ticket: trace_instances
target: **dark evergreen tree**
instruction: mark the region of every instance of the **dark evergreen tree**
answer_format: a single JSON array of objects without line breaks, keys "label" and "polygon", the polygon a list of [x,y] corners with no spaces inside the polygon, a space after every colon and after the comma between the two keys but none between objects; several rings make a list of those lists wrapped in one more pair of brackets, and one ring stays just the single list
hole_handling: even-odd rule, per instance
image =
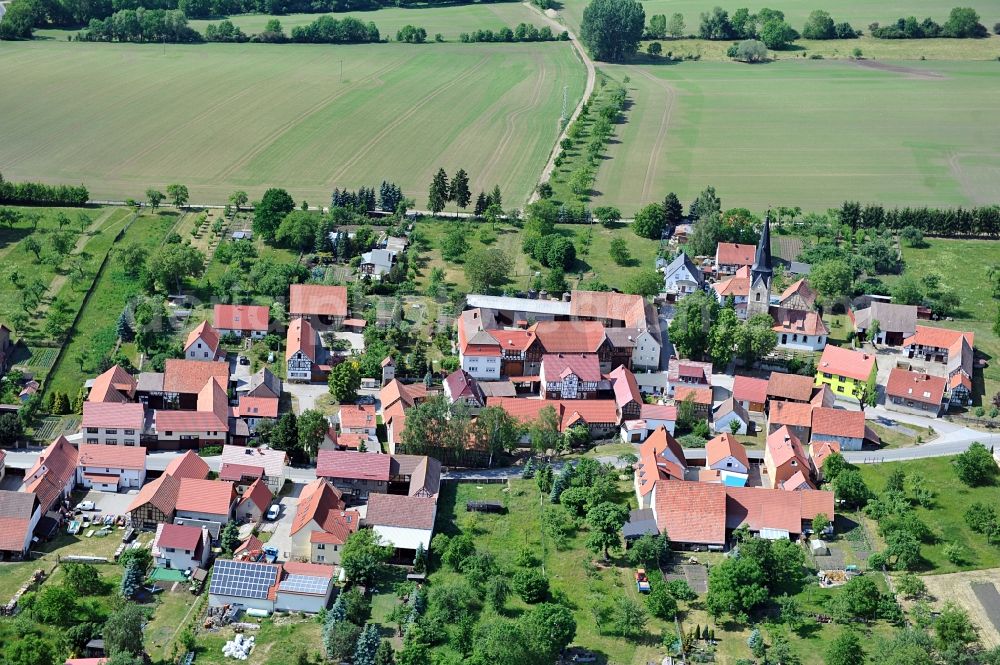
[{"label": "dark evergreen tree", "polygon": [[129,320],[127,313],[123,311],[120,315],[117,322],[117,334],[123,343],[128,343],[134,340],[135,336],[134,331]]},{"label": "dark evergreen tree", "polygon": [[437,214],[443,210],[450,196],[450,190],[447,175],[443,168],[439,168],[431,183],[428,196],[428,206],[432,213]]},{"label": "dark evergreen tree", "polygon": [[682,205],[675,193],[671,192],[665,197],[663,205],[665,221],[666,219],[667,228],[672,228],[683,222],[683,210]]},{"label": "dark evergreen tree", "polygon": [[482,217],[486,210],[488,206],[488,202],[487,197],[484,192],[480,192],[476,200],[474,211],[474,215],[477,217]]},{"label": "dark evergreen tree", "polygon": [[487,207],[494,206],[494,205],[502,209],[502,198],[501,191],[499,185],[495,185],[493,189],[490,193],[487,198]]},{"label": "dark evergreen tree", "polygon": [[471,193],[469,189],[469,179],[465,169],[459,169],[456,173],[451,183],[450,200],[454,201],[460,208],[465,209],[469,204],[471,200]]}]

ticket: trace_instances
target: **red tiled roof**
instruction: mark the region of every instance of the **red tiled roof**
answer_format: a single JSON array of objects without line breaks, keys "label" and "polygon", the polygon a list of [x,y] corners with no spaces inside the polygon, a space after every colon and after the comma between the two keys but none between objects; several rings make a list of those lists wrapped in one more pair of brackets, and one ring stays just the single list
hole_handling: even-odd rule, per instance
[{"label": "red tiled roof", "polygon": [[475,379],[464,370],[460,368],[450,374],[443,380],[443,384],[452,400],[456,400],[464,398],[472,398],[478,401],[480,398],[477,388],[477,383]]},{"label": "red tiled roof", "polygon": [[675,405],[686,400],[690,395],[694,403],[708,406],[712,406],[712,389],[708,387],[676,386],[674,390],[674,397]]},{"label": "red tiled roof", "polygon": [[376,426],[376,416],[374,406],[360,405],[344,405],[340,406],[339,419],[342,432],[350,429],[374,429]]},{"label": "red tiled roof", "polygon": [[768,422],[773,425],[785,425],[797,427],[811,427],[812,423],[812,412],[815,407],[810,404],[806,404],[795,402],[772,402],[770,409]]},{"label": "red tiled roof", "polygon": [[775,466],[780,467],[794,459],[801,467],[808,469],[809,464],[801,442],[786,426],[782,426],[769,435],[766,440],[766,445]]},{"label": "red tiled roof", "polygon": [[[683,480],[686,461],[683,451],[679,444],[669,433],[666,428],[661,426],[648,437],[639,447],[639,459],[635,471],[638,481],[640,495],[644,496],[652,490],[656,481],[671,478]],[[663,455],[666,450],[672,454],[672,458]]]},{"label": "red tiled roof", "polygon": [[148,503],[156,508],[169,517],[173,515],[176,509],[177,499],[181,481],[187,478],[176,478],[170,475],[163,475],[158,478],[144,485],[128,508],[129,512],[135,511]]},{"label": "red tiled roof", "polygon": [[706,444],[706,462],[710,466],[723,460],[730,456],[734,458],[738,461],[745,467],[749,468],[749,462],[745,448],[731,433],[723,433],[710,440]]},{"label": "red tiled roof", "polygon": [[749,244],[728,243],[720,242],[717,246],[717,263],[720,265],[736,265],[751,266],[754,262],[756,249],[755,245]]},{"label": "red tiled roof", "polygon": [[89,401],[83,403],[82,427],[135,429],[141,432],[144,424],[144,409],[142,403],[93,402]]},{"label": "red tiled roof", "polygon": [[812,436],[822,439],[824,435],[832,435],[853,438],[864,438],[865,430],[865,421],[864,412],[822,407],[817,407],[813,409],[812,424]]},{"label": "red tiled roof", "polygon": [[188,477],[202,479],[207,478],[210,469],[207,463],[193,451],[191,449],[182,455],[171,460],[164,472],[165,475],[171,475],[177,478]]},{"label": "red tiled roof", "polygon": [[501,349],[510,351],[525,352],[536,339],[534,332],[522,329],[496,329],[488,331],[496,340],[500,345]]},{"label": "red tiled roof", "polygon": [[269,307],[263,306],[216,304],[214,308],[214,318],[215,328],[221,330],[238,330],[246,332],[264,332],[268,331],[270,315]]},{"label": "red tiled roof", "polygon": [[616,403],[620,409],[632,401],[640,405],[644,405],[644,401],[637,382],[633,373],[624,366],[619,366],[612,371],[608,376],[612,383]]},{"label": "red tiled roof", "polygon": [[283,569],[288,574],[300,575],[314,577],[319,577],[328,579],[332,579],[334,574],[334,567],[330,565],[303,562],[289,561],[283,564]]},{"label": "red tiled roof", "polygon": [[310,323],[302,318],[292,320],[288,327],[286,337],[286,361],[291,360],[296,353],[300,351],[313,362],[317,362],[315,333]]},{"label": "red tiled roof", "polygon": [[347,294],[346,287],[340,286],[294,284],[290,285],[289,315],[324,315],[334,317],[347,317]]},{"label": "red tiled roof", "polygon": [[799,492],[790,492],[780,489],[771,489],[755,487],[728,487],[726,490],[727,500],[725,525],[732,530],[746,523],[752,531],[759,531],[764,528],[785,530],[791,533],[801,533],[802,514],[801,501],[797,497]]},{"label": "red tiled roof", "polygon": [[313,521],[322,531],[328,533],[340,543],[345,542],[347,537],[359,527],[359,519],[357,511],[345,511],[340,491],[323,478],[318,478],[305,486],[301,492],[290,532],[293,536]]},{"label": "red tiled roof", "polygon": [[738,277],[734,276],[720,282],[715,283],[711,285],[713,289],[720,297],[736,296],[742,296],[746,297],[749,293],[750,287],[750,278]]},{"label": "red tiled roof", "polygon": [[264,469],[260,466],[256,466],[223,462],[220,469],[218,479],[230,481],[239,482],[246,478],[251,478],[258,479],[264,476]]},{"label": "red tiled roof", "polygon": [[531,328],[545,351],[549,353],[596,353],[606,339],[604,327],[602,323],[595,321],[542,321],[537,323]]},{"label": "red tiled roof", "polygon": [[543,354],[542,359],[542,366],[548,382],[555,382],[571,374],[576,375],[581,381],[590,382],[599,382],[602,378],[599,361],[596,355],[588,353],[572,354],[556,353],[552,354]]},{"label": "red tiled roof", "polygon": [[228,432],[228,422],[220,420],[215,414],[197,411],[155,410],[154,415],[155,427],[158,432],[194,432],[198,433],[211,432]]},{"label": "red tiled roof", "polygon": [[198,394],[211,378],[216,378],[221,386],[227,386],[229,381],[229,366],[227,362],[221,361],[203,361],[180,359],[168,359],[165,363],[165,368],[163,378],[163,388],[166,393]]},{"label": "red tiled roof", "polygon": [[78,466],[83,468],[88,466],[127,469],[146,469],[146,448],[139,446],[127,446],[92,444],[81,444],[79,447]]},{"label": "red tiled roof", "polygon": [[676,421],[677,417],[677,407],[673,405],[656,405],[643,403],[640,407],[640,418],[647,420],[653,420]]},{"label": "red tiled roof", "polygon": [[964,336],[968,341],[971,346],[974,342],[974,333],[957,331],[949,329],[921,325],[917,325],[914,334],[904,340],[903,346],[918,345],[948,349],[960,341]]},{"label": "red tiled roof", "polygon": [[827,345],[824,350],[816,371],[854,379],[861,381],[867,381],[872,372],[876,361],[874,355],[846,348]]},{"label": "red tiled roof", "polygon": [[34,465],[26,472],[22,491],[32,492],[37,496],[44,512],[50,511],[67,485],[75,475],[78,461],[78,451],[65,437],[59,436],[38,457]]},{"label": "red tiled roof", "polygon": [[287,463],[287,453],[263,446],[254,448],[228,444],[223,446],[221,461],[225,463],[262,467],[266,475],[270,477],[283,477],[285,467]]},{"label": "red tiled roof", "polygon": [[531,423],[537,420],[540,411],[547,406],[553,407],[560,420],[560,432],[582,420],[590,424],[608,423],[619,424],[618,408],[614,400],[559,400],[512,398],[502,397],[500,398],[489,398],[486,403],[490,406],[499,406],[522,423]]},{"label": "red tiled roof", "polygon": [[336,445],[342,448],[355,449],[359,449],[364,442],[367,447],[368,443],[368,435],[357,433],[340,433],[335,440]]},{"label": "red tiled roof", "polygon": [[829,330],[824,322],[817,312],[773,306],[769,308],[769,313],[775,323],[773,330],[778,333],[827,336],[829,334]]},{"label": "red tiled roof", "polygon": [[240,396],[236,412],[239,417],[245,418],[249,417],[264,418],[276,418],[278,414],[279,399],[275,397],[254,397]]},{"label": "red tiled roof", "polygon": [[822,473],[823,462],[833,453],[841,451],[840,443],[836,441],[820,441],[814,440],[810,445],[810,455],[817,473]]},{"label": "red tiled roof", "polygon": [[112,474],[100,473],[84,473],[82,477],[94,483],[101,484],[109,484],[113,482],[116,483],[120,481],[120,476]]},{"label": "red tiled roof", "polygon": [[190,332],[184,346],[185,352],[196,342],[200,339],[204,342],[212,353],[213,359],[218,349],[219,343],[219,333],[207,321],[203,321],[200,325]]},{"label": "red tiled roof", "polygon": [[889,395],[932,405],[938,406],[942,403],[947,381],[944,377],[933,376],[923,373],[909,371],[901,368],[892,368],[886,386],[886,393]]},{"label": "red tiled roof", "polygon": [[[744,376],[736,376],[734,381],[732,395],[738,401],[744,401],[765,404],[767,397],[768,381],[764,379]],[[812,382],[810,379],[810,386]]]},{"label": "red tiled roof", "polygon": [[369,495],[369,499],[365,521],[368,526],[381,526],[427,530],[433,530],[436,511],[436,499],[431,497],[424,497],[382,494],[373,493]]},{"label": "red tiled roof", "polygon": [[183,477],[180,481],[176,504],[176,510],[181,511],[198,512],[216,515],[228,515],[234,494],[233,486],[231,482],[219,480],[201,480]]},{"label": "red tiled roof", "polygon": [[264,481],[258,478],[246,490],[243,494],[240,500],[240,506],[248,502],[253,504],[262,512],[266,511],[270,505],[273,495]]},{"label": "red tiled roof", "polygon": [[393,379],[380,390],[380,400],[384,414],[386,410],[399,400],[405,408],[413,407],[418,401],[421,401],[427,397],[427,388],[423,383],[407,384],[403,384],[398,379]]},{"label": "red tiled roof", "polygon": [[801,469],[781,483],[781,489],[792,491],[809,488],[810,489],[814,489],[812,484]]},{"label": "red tiled roof", "polygon": [[121,403],[128,402],[134,396],[136,388],[136,380],[120,366],[116,365],[95,378],[87,398],[87,402],[100,403],[104,402]]},{"label": "red tiled roof", "polygon": [[725,485],[713,483],[692,482],[676,480],[658,480],[655,484],[655,494],[654,513],[661,533],[665,533],[670,541],[682,543],[691,543],[715,545],[724,545],[726,537],[727,494]]},{"label": "red tiled roof", "polygon": [[799,402],[808,402],[812,396],[814,381],[814,377],[778,372],[772,372],[768,380],[766,392],[768,397],[776,397]]},{"label": "red tiled roof", "polygon": [[158,533],[155,546],[161,548],[173,548],[192,551],[196,551],[202,540],[202,528],[193,526],[164,523],[158,527]]},{"label": "red tiled roof", "polygon": [[388,482],[390,474],[390,455],[384,455],[350,451],[320,450],[317,457],[316,473],[317,477],[369,480]]},{"label": "red tiled roof", "polygon": [[260,551],[263,549],[263,542],[255,536],[251,536],[241,543],[234,551],[234,555],[239,554],[245,551],[247,552]]}]

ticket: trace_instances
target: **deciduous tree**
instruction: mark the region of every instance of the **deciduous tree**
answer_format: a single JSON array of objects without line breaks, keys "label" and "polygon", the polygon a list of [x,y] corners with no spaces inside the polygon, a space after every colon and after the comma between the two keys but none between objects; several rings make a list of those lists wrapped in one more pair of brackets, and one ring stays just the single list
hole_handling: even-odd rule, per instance
[{"label": "deciduous tree", "polygon": [[182,184],[173,184],[166,186],[167,194],[170,198],[175,206],[179,208],[187,204],[189,198],[189,194],[187,186]]},{"label": "deciduous tree", "polygon": [[581,39],[595,59],[612,62],[620,62],[636,52],[644,31],[645,13],[640,3],[634,0],[594,0],[585,8],[581,25]]}]

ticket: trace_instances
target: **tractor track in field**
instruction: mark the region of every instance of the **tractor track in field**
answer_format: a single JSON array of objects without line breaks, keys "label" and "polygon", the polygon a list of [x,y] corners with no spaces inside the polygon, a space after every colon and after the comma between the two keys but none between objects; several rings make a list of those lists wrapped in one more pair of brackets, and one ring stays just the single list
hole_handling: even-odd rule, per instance
[{"label": "tractor track in field", "polygon": [[533,110],[539,101],[543,85],[547,78],[548,68],[543,65],[536,79],[535,85],[530,98],[526,103],[508,113],[505,118],[505,131],[500,140],[494,149],[490,158],[482,169],[482,177],[485,182],[489,182],[489,177],[500,160],[501,156],[509,146],[514,136],[517,125],[516,121],[525,114]]},{"label": "tractor track in field", "polygon": [[479,70],[485,65],[489,58],[483,56],[478,63],[450,81],[439,85],[416,102],[404,113],[398,116],[391,122],[385,125],[380,131],[357,150],[351,158],[343,163],[340,169],[330,176],[327,180],[327,185],[333,185],[351,168],[359,161],[380,141],[391,132],[408,120],[435,97],[444,91],[449,89],[468,78]]},{"label": "tractor track in field", "polygon": [[662,86],[668,96],[668,100],[662,116],[657,136],[653,144],[648,163],[641,193],[640,201],[645,202],[649,200],[648,195],[655,179],[655,174],[659,164],[663,145],[667,135],[675,104],[675,90],[663,81],[644,70],[636,70],[646,78]]},{"label": "tractor track in field", "polygon": [[282,135],[343,95],[353,91],[362,84],[374,80],[397,65],[397,62],[393,62],[325,97],[288,121],[283,123],[261,139],[256,146],[250,149],[245,155],[234,162],[216,177],[217,181],[227,179],[240,168],[242,168],[269,147]]}]

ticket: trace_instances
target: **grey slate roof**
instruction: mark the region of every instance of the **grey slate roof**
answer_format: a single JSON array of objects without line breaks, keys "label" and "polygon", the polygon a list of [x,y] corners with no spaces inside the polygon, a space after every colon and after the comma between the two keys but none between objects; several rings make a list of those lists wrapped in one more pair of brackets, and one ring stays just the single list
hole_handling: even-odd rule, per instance
[{"label": "grey slate roof", "polygon": [[701,271],[682,250],[673,261],[668,264],[664,270],[665,277],[668,277],[682,267],[686,267],[690,274],[695,277],[696,281],[701,286],[704,282],[704,278]]}]

